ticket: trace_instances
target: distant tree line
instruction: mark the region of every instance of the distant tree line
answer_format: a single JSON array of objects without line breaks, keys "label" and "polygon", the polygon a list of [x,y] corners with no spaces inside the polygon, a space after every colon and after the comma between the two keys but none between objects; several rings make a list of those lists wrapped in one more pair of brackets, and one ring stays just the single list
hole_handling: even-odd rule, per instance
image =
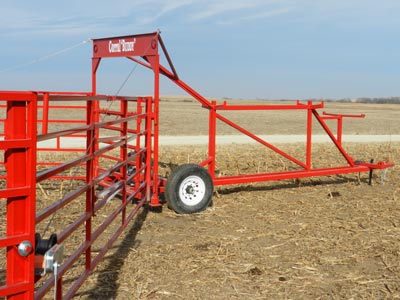
[{"label": "distant tree line", "polygon": [[[362,97],[360,98],[352,98],[330,99],[315,98],[307,99],[302,99],[302,101],[309,101],[307,100],[316,101],[334,102],[347,103],[359,103],[380,104],[400,104],[400,97],[380,97],[372,98],[366,97]],[[273,99],[263,98],[257,97],[256,100],[265,100],[286,101],[292,101],[295,99]],[[228,100],[232,100],[233,98],[228,97],[224,97],[221,99]],[[238,98],[238,100],[243,100],[242,98]]]},{"label": "distant tree line", "polygon": [[334,102],[351,103],[349,102],[356,103],[360,103],[379,104],[400,104],[400,97],[386,97],[376,98],[362,97],[360,98],[345,98],[334,100],[325,100],[328,102]]}]

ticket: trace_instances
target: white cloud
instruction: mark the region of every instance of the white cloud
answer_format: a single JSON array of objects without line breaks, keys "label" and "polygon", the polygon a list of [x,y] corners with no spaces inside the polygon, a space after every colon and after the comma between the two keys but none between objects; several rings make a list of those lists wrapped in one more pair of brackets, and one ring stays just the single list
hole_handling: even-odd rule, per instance
[{"label": "white cloud", "polygon": [[118,1],[118,5],[114,3],[101,4],[97,1],[91,0],[86,1],[76,0],[71,0],[67,2],[56,2],[47,0],[39,2],[29,3],[22,6],[17,2],[7,2],[2,5],[2,24],[0,31],[2,35],[60,35],[82,35],[97,32],[117,30],[120,32],[122,27],[138,28],[157,23],[163,16],[175,14],[172,22],[181,23],[189,21],[196,22],[202,22],[207,19],[221,15],[226,15],[229,20],[229,14],[241,14],[242,19],[260,18],[270,15],[280,7],[271,7],[272,4],[279,4],[279,0],[221,0],[217,1],[209,0],[138,0],[134,1],[124,0]]},{"label": "white cloud", "polygon": [[222,21],[218,21],[218,24],[224,25],[228,25],[237,24],[242,22],[260,19],[264,19],[281,15],[283,15],[288,13],[293,9],[289,7],[283,7],[285,8],[267,10],[262,12],[250,14],[242,16],[236,17],[232,19]]},{"label": "white cloud", "polygon": [[160,3],[158,3],[158,7],[161,7],[157,13],[147,16],[138,19],[141,24],[149,24],[154,22],[164,15],[183,7],[191,4],[195,1],[193,0],[171,0],[166,2]]},{"label": "white cloud", "polygon": [[247,8],[254,7],[254,3],[250,1],[228,1],[230,2],[224,1],[220,1],[216,2],[211,2],[203,6],[202,9],[194,13],[190,14],[190,19],[196,21],[208,18],[228,12],[236,11]]},{"label": "white cloud", "polygon": [[277,0],[250,0],[246,1],[230,0],[223,0],[218,2],[212,1],[203,1],[201,9],[197,9],[196,11],[189,14],[188,19],[192,22],[202,22],[206,21],[221,25],[233,25],[244,22],[256,20],[260,20],[287,14],[294,10],[295,6],[292,0],[281,1]]},{"label": "white cloud", "polygon": [[3,37],[30,36],[38,35],[51,37],[70,35],[82,37],[126,33],[123,31],[140,31],[157,28],[162,24],[176,24],[180,26],[188,22],[228,25],[270,18],[276,16],[281,16],[289,20],[298,22],[329,21],[339,23],[343,21],[349,21],[375,22],[379,18],[382,23],[395,22],[392,16],[400,7],[400,2],[392,0],[383,0],[379,3],[371,0],[355,0],[351,1],[339,0],[326,0],[322,1],[308,0],[170,0],[120,0],[116,3],[100,3],[94,0],[71,0],[67,2],[56,2],[48,0],[44,0],[39,2],[25,3],[18,1],[7,1],[2,4],[2,25],[0,29],[0,33]]},{"label": "white cloud", "polygon": [[104,5],[99,5],[98,1],[83,1],[71,0],[67,2],[44,1],[31,3],[26,3],[26,7],[21,7],[15,1],[2,4],[2,25],[0,28],[0,34],[8,36],[17,36],[39,35],[43,36],[52,35],[83,35],[94,32],[99,32],[103,30],[109,30],[122,25],[131,24],[134,8],[141,10],[143,6],[148,6],[151,1],[135,1],[135,5],[130,1],[118,1],[118,5],[113,3]]}]

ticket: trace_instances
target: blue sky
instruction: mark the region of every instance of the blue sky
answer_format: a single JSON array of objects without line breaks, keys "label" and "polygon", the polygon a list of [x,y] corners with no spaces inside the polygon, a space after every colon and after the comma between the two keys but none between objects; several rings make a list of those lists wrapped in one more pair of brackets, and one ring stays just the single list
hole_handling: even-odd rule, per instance
[{"label": "blue sky", "polygon": [[[221,0],[154,0],[84,1],[80,0],[58,1],[4,1],[1,5],[0,90],[53,90],[90,91],[91,53],[91,42],[83,42],[90,38],[150,32],[160,29],[164,40],[180,77],[198,91],[208,97],[288,99],[400,96],[400,0],[371,1],[367,0]],[[99,92],[115,94],[134,65],[125,59],[106,60],[99,71]],[[127,95],[152,94],[151,73],[138,67],[120,93]],[[161,94],[185,94],[164,79],[161,86]]]}]

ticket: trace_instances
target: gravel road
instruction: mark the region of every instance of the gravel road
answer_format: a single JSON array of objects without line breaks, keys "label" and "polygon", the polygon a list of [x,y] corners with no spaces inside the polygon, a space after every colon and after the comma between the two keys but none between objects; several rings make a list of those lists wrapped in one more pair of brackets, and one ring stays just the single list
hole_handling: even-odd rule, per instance
[{"label": "gravel road", "polygon": [[[345,135],[342,137],[343,142],[366,143],[375,143],[400,142],[400,135]],[[203,145],[208,143],[208,136],[160,136],[159,141],[159,145]],[[306,135],[260,135],[259,137],[265,141],[273,144],[286,143],[306,143]],[[255,143],[257,142],[248,137],[243,135],[222,135],[217,137],[217,144],[238,144]],[[66,147],[64,148],[72,147],[83,148],[86,144],[85,139],[81,138],[63,138],[60,142],[61,147]],[[327,135],[313,135],[312,140],[313,143],[322,143],[331,141]],[[54,140],[39,142],[37,147],[46,148],[48,147],[53,148],[56,144],[56,140]]]},{"label": "gravel road", "polygon": [[[160,145],[185,145],[208,144],[208,136],[160,136]],[[345,142],[365,143],[376,142],[382,143],[383,142],[400,142],[400,135],[346,135],[341,139]],[[306,142],[306,135],[259,135],[260,138],[270,143],[291,143]],[[223,136],[217,136],[217,144],[226,144],[235,143],[239,144],[250,143],[255,143],[257,142],[248,137],[243,135],[225,135]],[[329,142],[330,140],[329,136],[325,135],[313,135],[312,140],[313,143],[318,143]]]}]

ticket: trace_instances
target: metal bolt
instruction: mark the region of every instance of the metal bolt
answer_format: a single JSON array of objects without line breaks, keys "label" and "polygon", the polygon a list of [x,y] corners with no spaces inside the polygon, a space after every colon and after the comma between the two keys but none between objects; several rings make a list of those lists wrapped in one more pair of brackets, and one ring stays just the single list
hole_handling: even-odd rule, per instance
[{"label": "metal bolt", "polygon": [[22,241],[18,246],[18,252],[21,256],[25,257],[32,253],[33,249],[32,243],[29,241]]}]

